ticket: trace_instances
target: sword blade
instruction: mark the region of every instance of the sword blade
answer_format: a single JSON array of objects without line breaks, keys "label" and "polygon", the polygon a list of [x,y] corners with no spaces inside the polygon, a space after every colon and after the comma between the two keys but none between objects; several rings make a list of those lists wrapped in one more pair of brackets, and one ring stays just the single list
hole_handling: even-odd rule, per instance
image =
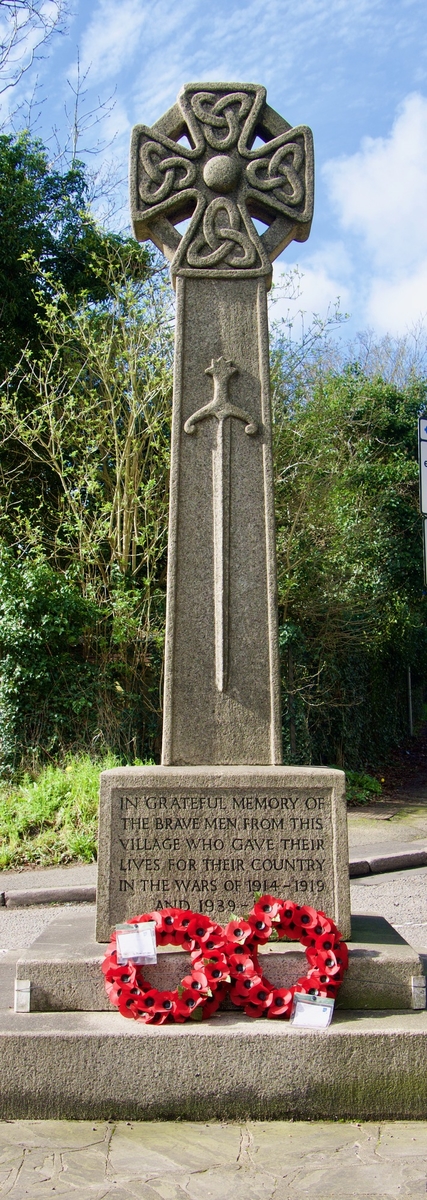
[{"label": "sword blade", "polygon": [[216,445],[213,451],[213,522],[214,544],[214,617],[215,639],[215,674],[217,690],[221,693],[226,691],[229,673],[229,601],[230,579],[230,497],[231,475],[230,466],[231,438],[231,419],[219,419],[218,424]]}]

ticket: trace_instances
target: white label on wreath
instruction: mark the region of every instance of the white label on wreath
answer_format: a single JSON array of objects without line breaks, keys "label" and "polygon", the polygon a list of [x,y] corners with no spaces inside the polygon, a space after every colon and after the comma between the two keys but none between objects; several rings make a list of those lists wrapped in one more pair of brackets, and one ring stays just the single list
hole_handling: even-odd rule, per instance
[{"label": "white label on wreath", "polygon": [[155,928],[155,921],[131,925],[122,925],[116,926],[116,937],[117,961],[121,966],[131,960],[138,964],[157,964],[157,954]]},{"label": "white label on wreath", "polygon": [[290,1020],[292,1024],[298,1027],[312,1028],[317,1029],[326,1028],[331,1023],[334,1007],[334,999],[327,997],[313,996],[302,993],[294,993],[293,1006]]}]

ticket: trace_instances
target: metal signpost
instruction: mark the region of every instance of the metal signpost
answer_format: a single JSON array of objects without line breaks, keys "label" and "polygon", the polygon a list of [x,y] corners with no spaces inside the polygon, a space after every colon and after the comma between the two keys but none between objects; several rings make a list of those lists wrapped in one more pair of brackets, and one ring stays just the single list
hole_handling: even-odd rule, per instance
[{"label": "metal signpost", "polygon": [[427,586],[427,523],[426,519],[427,515],[427,416],[419,417],[418,429],[420,480],[420,511],[424,518],[423,525],[424,576],[425,583]]}]

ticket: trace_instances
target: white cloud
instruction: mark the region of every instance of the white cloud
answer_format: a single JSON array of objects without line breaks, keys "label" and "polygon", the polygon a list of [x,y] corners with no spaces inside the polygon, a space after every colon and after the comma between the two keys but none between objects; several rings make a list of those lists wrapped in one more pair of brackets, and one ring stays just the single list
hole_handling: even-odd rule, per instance
[{"label": "white cloud", "polygon": [[372,285],[367,308],[368,322],[380,333],[403,334],[415,327],[421,321],[427,321],[427,259],[425,259],[416,271],[397,280],[374,278]]},{"label": "white cloud", "polygon": [[[332,314],[338,300],[341,313],[345,313],[350,303],[350,286],[351,264],[345,249],[342,243],[330,243],[305,260],[301,268],[297,268],[298,274],[293,275],[296,264],[288,264],[284,271],[284,262],[276,263],[273,272],[273,277],[275,288],[273,292],[272,315],[273,319],[295,320],[300,313],[306,314],[309,321],[314,313],[323,319]],[[297,285],[295,297],[291,293],[293,283]]]},{"label": "white cloud", "polygon": [[351,237],[351,247],[361,278],[365,277],[366,306],[364,311],[365,322],[372,323],[379,332],[403,333],[427,311],[427,230],[426,211],[427,189],[427,98],[417,93],[406,97],[400,108],[389,136],[378,138],[364,137],[359,151],[351,156],[331,161],[325,165],[324,171],[331,199],[341,226]]},{"label": "white cloud", "polygon": [[338,211],[343,228],[361,235],[378,265],[389,267],[416,262],[420,253],[427,253],[426,197],[427,193],[427,99],[418,93],[406,97],[388,138],[364,138],[360,150],[352,156],[327,163],[324,170],[333,203]]},{"label": "white cloud", "polygon": [[84,31],[81,46],[81,68],[83,72],[90,69],[90,84],[109,80],[113,85],[118,74],[126,64],[130,64],[138,45],[142,30],[147,18],[147,6],[138,0],[100,0],[92,19]]},{"label": "white cloud", "polygon": [[290,0],[221,0],[200,4],[200,0],[151,0],[144,36],[143,58],[145,67],[136,81],[135,105],[148,123],[175,101],[177,93],[183,82],[194,80],[261,80],[269,89],[269,102],[274,106],[284,100],[288,120],[300,120],[299,108],[303,98],[307,106],[307,88],[313,75],[321,77],[323,67],[319,58],[319,41],[322,45],[332,29],[335,47],[340,45],[344,51],[362,37],[381,38],[383,46],[387,36],[383,16],[384,0],[354,0],[350,6],[347,0],[300,0],[297,6]]}]

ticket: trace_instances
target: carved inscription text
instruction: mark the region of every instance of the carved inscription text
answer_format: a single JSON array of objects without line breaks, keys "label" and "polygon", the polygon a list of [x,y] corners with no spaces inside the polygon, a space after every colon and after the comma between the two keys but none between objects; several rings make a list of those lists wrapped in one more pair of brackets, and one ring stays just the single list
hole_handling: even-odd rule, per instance
[{"label": "carved inscription text", "polygon": [[160,795],[134,790],[116,792],[113,800],[111,883],[113,892],[122,896],[130,913],[174,905],[226,917],[233,911],[244,913],[252,905],[255,892],[267,892],[288,897],[330,912],[333,901],[333,831],[330,793],[250,793],[222,794],[217,792]]}]

